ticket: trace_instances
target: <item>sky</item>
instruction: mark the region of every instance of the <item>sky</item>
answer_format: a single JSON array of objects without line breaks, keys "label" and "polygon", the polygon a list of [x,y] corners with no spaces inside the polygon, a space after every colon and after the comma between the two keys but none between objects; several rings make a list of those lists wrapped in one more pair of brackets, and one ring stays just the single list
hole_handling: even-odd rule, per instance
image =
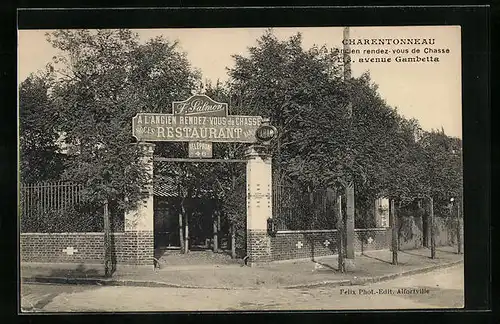
[{"label": "sky", "polygon": [[[352,54],[352,76],[356,77],[369,70],[373,82],[377,84],[379,93],[389,105],[398,108],[399,113],[408,118],[417,118],[423,129],[427,130],[443,128],[448,135],[462,138],[461,75],[461,61],[460,26],[410,26],[406,27],[350,27],[350,39],[363,43],[351,46],[352,50],[359,49],[361,54]],[[248,55],[248,47],[256,45],[256,40],[265,32],[266,28],[218,28],[214,29],[136,29],[142,42],[161,34],[168,40],[178,40],[181,49],[186,52],[191,64],[202,72],[204,79],[224,81],[228,79],[226,68],[233,66],[232,54]],[[18,83],[22,82],[29,74],[45,67],[58,52],[45,40],[45,33],[50,30],[20,30],[18,34]],[[342,48],[343,27],[310,27],[308,28],[273,28],[274,34],[280,39],[284,40],[299,32],[303,35],[303,48],[308,49],[314,45]],[[434,45],[362,45],[367,39],[370,43],[373,39],[434,39]],[[429,55],[438,58],[440,62],[396,62],[397,58],[412,58],[416,56],[426,59]],[[392,62],[359,62],[360,58],[390,58]],[[450,53],[424,54],[425,47],[434,50],[448,50]],[[363,54],[364,50],[382,50],[388,53]],[[392,50],[408,50],[409,54],[395,54]],[[410,53],[418,49],[420,53]]]}]

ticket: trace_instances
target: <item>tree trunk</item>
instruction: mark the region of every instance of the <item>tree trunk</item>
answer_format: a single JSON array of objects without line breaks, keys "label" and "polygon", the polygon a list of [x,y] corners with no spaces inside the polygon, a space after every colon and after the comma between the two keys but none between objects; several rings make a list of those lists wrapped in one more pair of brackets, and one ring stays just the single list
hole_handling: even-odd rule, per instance
[{"label": "tree trunk", "polygon": [[389,203],[389,208],[391,225],[392,235],[392,242],[391,246],[392,250],[392,264],[397,266],[398,262],[398,235],[397,222],[397,218],[395,208],[395,204],[394,199],[391,199]]},{"label": "tree trunk", "polygon": [[[231,256],[234,260],[236,257],[236,230],[234,225],[234,221],[232,221],[230,222],[231,232]],[[235,167],[233,162],[232,177],[232,187],[233,193],[236,189],[236,184]]]},{"label": "tree trunk", "polygon": [[222,211],[218,210],[217,215],[217,230],[218,238],[217,242],[218,250],[220,247],[222,238],[221,229],[221,212]]},{"label": "tree trunk", "polygon": [[233,223],[231,221],[231,255],[232,259],[235,259],[236,257],[236,238],[235,227]]},{"label": "tree trunk", "polygon": [[[181,195],[180,207],[179,214],[178,214],[179,234],[179,245],[181,253],[184,253],[184,237],[183,220],[185,211],[184,204],[185,198],[182,196]],[[182,194],[180,190],[179,189],[179,194],[182,195]]]},{"label": "tree trunk", "polygon": [[213,216],[213,253],[218,252],[218,226],[219,212],[217,211],[215,211],[216,215]]},{"label": "tree trunk", "polygon": [[104,218],[104,250],[105,273],[105,277],[110,277],[111,275],[112,266],[111,253],[111,239],[110,216],[108,206],[108,201],[107,198],[104,204],[104,210],[103,214]]},{"label": "tree trunk", "polygon": [[346,216],[345,229],[346,227],[345,236],[346,243],[345,247],[346,253],[346,258],[351,259],[355,258],[354,246],[355,226],[355,200],[354,185],[353,181],[349,186],[347,186],[345,190],[346,194]]},{"label": "tree trunk", "polygon": [[185,227],[184,234],[185,232],[184,243],[184,252],[186,255],[189,251],[189,216],[187,212],[185,214],[185,219],[184,223]]},{"label": "tree trunk", "polygon": [[430,228],[431,252],[431,258],[434,259],[435,257],[436,252],[435,249],[435,241],[434,216],[433,203],[433,199],[434,198],[430,197]]},{"label": "tree trunk", "polygon": [[337,209],[336,214],[337,222],[338,244],[337,243],[338,249],[338,268],[341,272],[345,272],[344,265],[344,251],[343,247],[344,243],[343,226],[342,203],[341,195],[337,194],[337,201],[336,205]]},{"label": "tree trunk", "polygon": [[183,214],[182,209],[184,208],[181,208],[181,210],[178,215],[179,231],[179,235],[180,249],[182,253],[184,250],[184,244],[183,225]]}]

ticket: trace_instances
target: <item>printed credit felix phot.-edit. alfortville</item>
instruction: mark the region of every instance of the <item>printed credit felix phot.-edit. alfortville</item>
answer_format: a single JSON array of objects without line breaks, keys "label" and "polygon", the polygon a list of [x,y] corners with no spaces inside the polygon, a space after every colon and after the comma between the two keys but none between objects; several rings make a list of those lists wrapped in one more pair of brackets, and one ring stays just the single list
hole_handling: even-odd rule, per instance
[{"label": "printed credit felix phot.-edit. alfortville", "polygon": [[[459,26],[414,26],[406,27],[227,28],[19,30],[19,166],[20,309],[22,313],[53,312],[325,310],[462,308],[464,304],[461,88],[461,36]],[[214,46],[208,51],[200,40],[210,40]]]}]

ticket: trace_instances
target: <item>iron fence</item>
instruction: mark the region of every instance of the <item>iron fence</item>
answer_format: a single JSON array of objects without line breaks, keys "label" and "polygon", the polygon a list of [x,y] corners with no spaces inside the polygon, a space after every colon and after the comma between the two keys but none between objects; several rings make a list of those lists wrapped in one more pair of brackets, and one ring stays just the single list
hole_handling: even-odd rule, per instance
[{"label": "iron fence", "polygon": [[310,230],[335,229],[335,221],[331,209],[327,207],[326,190],[322,189],[311,189],[303,188],[285,176],[273,178],[273,216],[278,230]]},{"label": "iron fence", "polygon": [[21,184],[20,193],[20,213],[22,218],[27,217],[34,214],[58,211],[64,211],[80,203],[81,201],[81,192],[83,188],[82,185],[68,182],[40,182],[42,183],[28,184]]},{"label": "iron fence", "polygon": [[[19,194],[19,204],[20,230],[24,233],[28,232],[43,233],[76,232],[103,232],[103,205],[96,206],[84,201],[83,193],[84,188],[81,184],[59,181],[61,182],[43,182],[31,184],[21,184]],[[112,231],[123,231],[124,225],[124,214],[118,207],[117,202],[110,202],[109,209],[111,220]]]}]

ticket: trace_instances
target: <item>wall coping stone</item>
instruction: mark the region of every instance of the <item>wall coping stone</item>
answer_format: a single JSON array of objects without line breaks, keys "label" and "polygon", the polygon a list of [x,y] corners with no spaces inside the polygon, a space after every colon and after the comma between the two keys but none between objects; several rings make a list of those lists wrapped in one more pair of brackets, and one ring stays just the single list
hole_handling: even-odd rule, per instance
[{"label": "wall coping stone", "polygon": [[[60,236],[79,235],[86,235],[90,236],[97,235],[104,235],[104,232],[63,232],[61,233],[20,233],[21,236],[38,236],[36,235],[45,236]],[[113,232],[112,235],[125,235],[125,232]]]},{"label": "wall coping stone", "polygon": [[[337,232],[337,229],[329,229],[327,230],[279,230],[275,233],[278,234],[285,234],[304,233],[316,233],[333,232]],[[380,228],[375,228],[359,229],[355,229],[355,231],[375,231],[373,230],[380,231],[386,231],[386,230],[391,227],[385,228],[387,227],[384,227]]]}]

